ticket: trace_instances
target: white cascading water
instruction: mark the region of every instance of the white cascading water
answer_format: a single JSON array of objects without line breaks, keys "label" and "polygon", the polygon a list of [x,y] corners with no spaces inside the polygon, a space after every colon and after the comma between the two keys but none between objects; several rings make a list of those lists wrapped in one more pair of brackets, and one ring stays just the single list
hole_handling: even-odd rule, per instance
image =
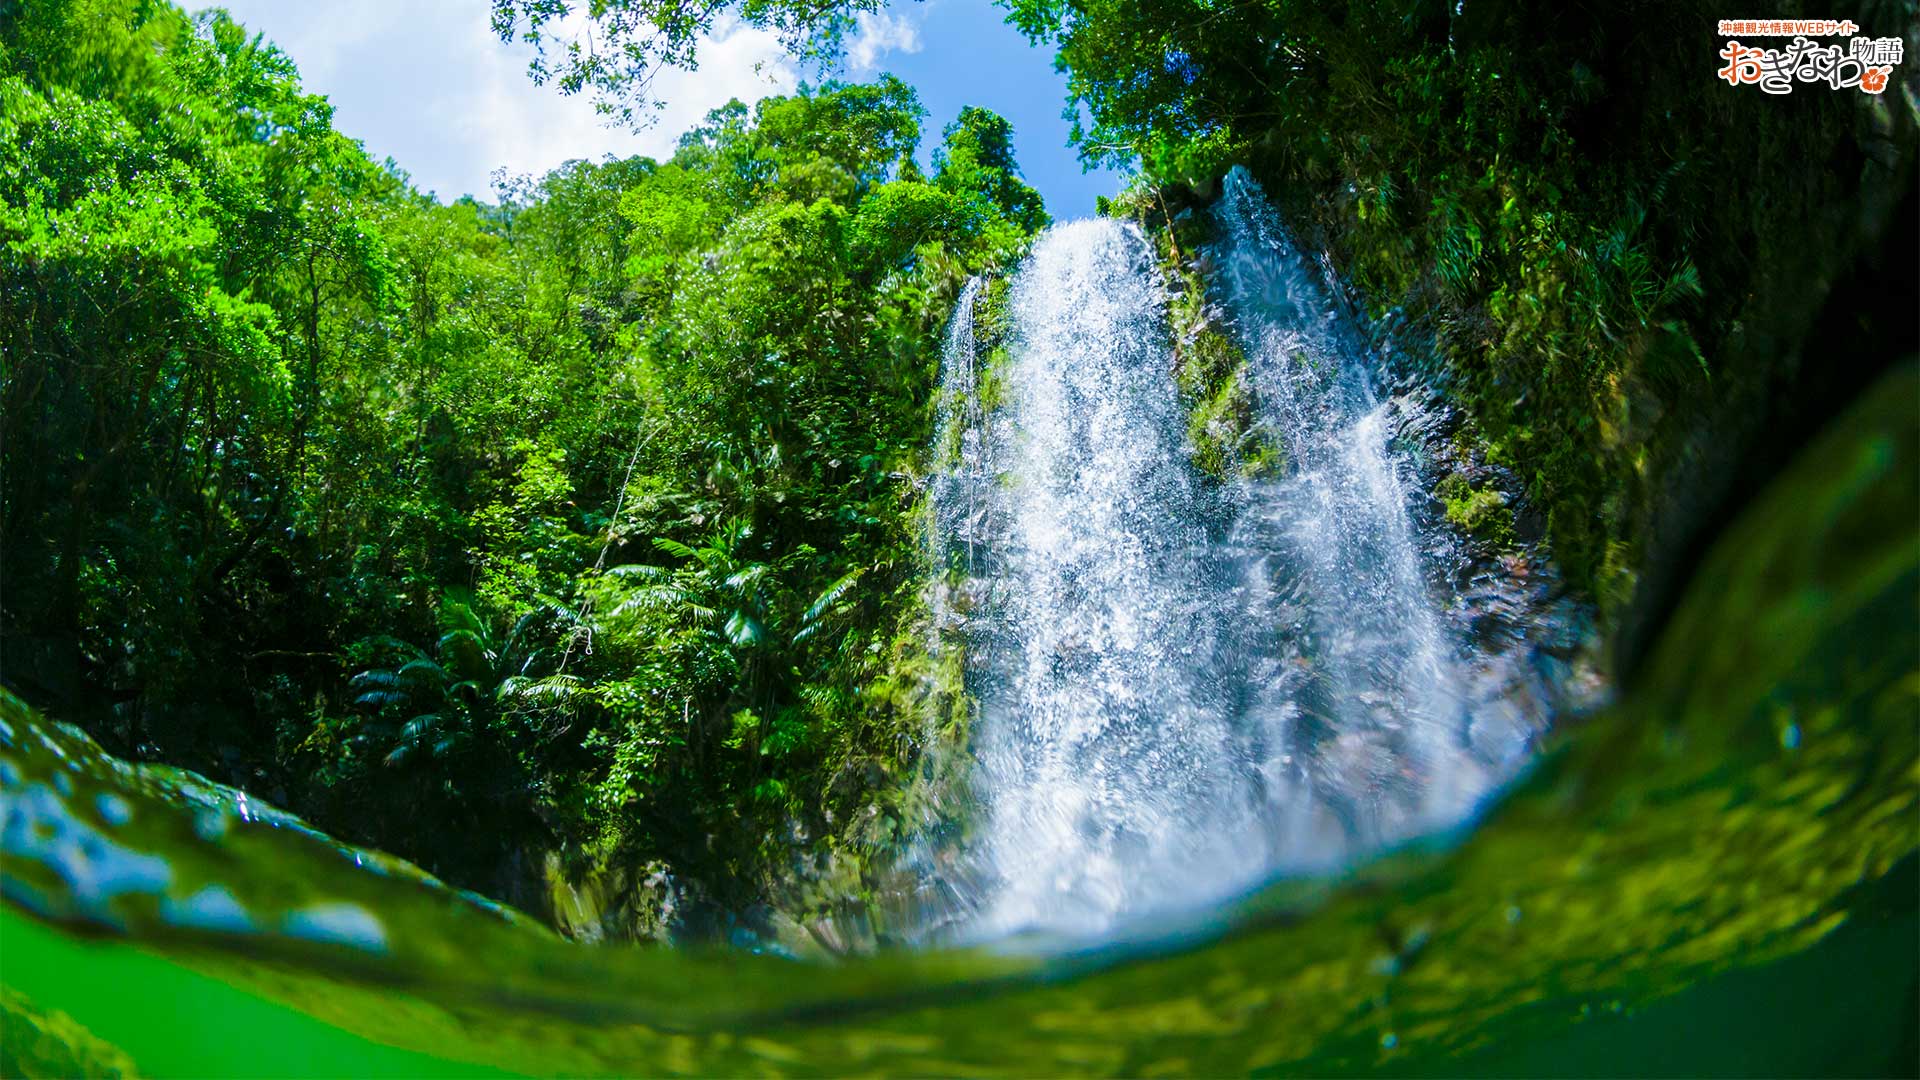
[{"label": "white cascading water", "polygon": [[971,484],[966,505],[940,517],[964,519],[973,562],[968,644],[979,711],[973,730],[985,816],[976,854],[991,871],[973,931],[986,935],[1025,928],[1100,928],[1126,909],[1180,902],[1197,886],[1213,894],[1258,874],[1264,861],[1243,840],[1258,821],[1259,804],[1232,747],[1231,704],[1210,677],[1236,612],[1221,602],[1225,584],[1200,481],[1188,464],[1181,405],[1171,390],[1163,300],[1144,239],[1131,227],[1097,219],[1059,226],[1043,236],[1012,286],[1013,352],[1003,372],[1009,400],[985,417],[975,464],[991,463],[984,483]]},{"label": "white cascading water", "polygon": [[1249,656],[1272,667],[1272,676],[1251,678],[1244,722],[1281,753],[1264,764],[1281,791],[1304,790],[1284,822],[1292,841],[1275,855],[1279,868],[1320,865],[1459,821],[1523,756],[1534,725],[1517,721],[1512,710],[1488,698],[1500,684],[1473,676],[1484,660],[1453,637],[1422,571],[1405,478],[1412,468],[1388,445],[1398,401],[1380,401],[1372,389],[1367,351],[1333,305],[1250,177],[1235,168],[1213,213],[1220,237],[1214,248],[1215,278],[1244,351],[1260,419],[1290,459],[1281,479],[1245,485],[1229,542],[1244,558],[1250,617],[1272,632]]},{"label": "white cascading water", "polygon": [[961,859],[968,912],[958,936],[981,939],[1022,932],[1098,934],[1124,919],[1208,904],[1280,871],[1324,868],[1361,851],[1459,820],[1525,751],[1522,725],[1476,723],[1462,689],[1466,650],[1452,641],[1425,582],[1383,404],[1374,401],[1363,359],[1250,180],[1236,172],[1217,208],[1216,283],[1247,354],[1260,417],[1290,458],[1281,479],[1225,485],[1205,481],[1192,466],[1165,318],[1165,291],[1143,235],[1111,219],[1065,223],[1044,233],[1011,284],[1011,353],[994,376],[1004,383],[999,408],[981,409],[972,317],[980,286],[969,285],[950,333],[943,382],[950,467],[935,484],[936,556],[961,579],[947,619],[965,642],[969,692],[976,698],[977,827]]}]

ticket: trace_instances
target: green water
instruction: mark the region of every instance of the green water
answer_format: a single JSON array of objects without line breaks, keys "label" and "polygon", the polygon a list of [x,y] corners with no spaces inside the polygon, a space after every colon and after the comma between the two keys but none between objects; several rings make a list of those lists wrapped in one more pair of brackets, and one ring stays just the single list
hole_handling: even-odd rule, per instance
[{"label": "green water", "polygon": [[1568,724],[1532,771],[1473,828],[1391,854],[1338,878],[1278,882],[1204,919],[1068,954],[986,951],[897,954],[822,966],[738,953],[576,947],[393,862],[351,851],[180,773],[125,765],[2,697],[0,743],[0,982],[9,988],[7,1067],[30,1071],[56,1059],[13,1031],[52,1031],[85,1050],[75,1024],[153,1075],[806,1074],[1847,1075],[1915,1072],[1916,850],[1920,850],[1919,383],[1908,369],[1891,378],[1732,525],[1700,570],[1641,677],[1617,708]]},{"label": "green water", "polygon": [[253,994],[150,953],[115,943],[77,940],[8,911],[0,910],[0,939],[5,941],[7,983],[40,1007],[86,1017],[90,1034],[123,1050],[143,1073],[156,1076],[423,1077],[512,1075],[504,1071],[393,1048],[351,1034],[290,1007]]}]

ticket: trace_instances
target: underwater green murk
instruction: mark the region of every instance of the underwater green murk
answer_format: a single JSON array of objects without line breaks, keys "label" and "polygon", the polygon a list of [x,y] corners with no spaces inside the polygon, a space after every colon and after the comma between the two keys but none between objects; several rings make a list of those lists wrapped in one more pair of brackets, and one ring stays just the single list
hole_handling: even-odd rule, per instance
[{"label": "underwater green murk", "polygon": [[[1741,514],[1699,566],[1660,643],[1619,705],[1563,726],[1532,769],[1470,825],[1330,877],[1278,881],[1210,914],[1127,927],[1105,942],[1017,942],[990,949],[888,953],[829,964],[718,950],[568,945],[517,913],[445,886],[401,861],[341,845],[284,814],[184,772],[116,761],[79,733],[0,695],[0,1018],[9,1037],[0,1065],[17,1074],[463,1075],[481,1073],[1133,1075],[1444,1073],[1471,1066],[1540,1071],[1540,1061],[1499,1054],[1659,1010],[1705,988],[1802,962],[1845,938],[1862,955],[1911,955],[1914,853],[1920,848],[1920,619],[1919,378],[1910,364],[1889,376]],[[1912,994],[1910,961],[1868,994],[1898,1018]],[[1800,971],[1835,996],[1865,993],[1845,966]],[[1899,927],[1893,949],[1861,945],[1863,927]]]}]

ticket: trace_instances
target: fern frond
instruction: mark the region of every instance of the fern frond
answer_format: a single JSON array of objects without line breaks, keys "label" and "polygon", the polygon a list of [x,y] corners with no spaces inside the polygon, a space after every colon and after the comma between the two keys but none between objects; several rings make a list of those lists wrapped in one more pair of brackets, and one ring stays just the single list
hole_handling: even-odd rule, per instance
[{"label": "fern frond", "polygon": [[655,547],[678,558],[696,560],[698,559],[698,553],[692,548],[685,544],[667,537],[655,537],[652,542]]}]

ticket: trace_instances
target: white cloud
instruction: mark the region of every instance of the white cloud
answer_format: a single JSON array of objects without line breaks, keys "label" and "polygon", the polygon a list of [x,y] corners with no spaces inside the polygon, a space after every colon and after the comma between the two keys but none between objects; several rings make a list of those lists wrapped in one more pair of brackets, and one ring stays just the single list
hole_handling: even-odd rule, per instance
[{"label": "white cloud", "polygon": [[846,43],[846,63],[852,73],[858,75],[870,74],[878,70],[882,59],[890,52],[917,53],[922,49],[918,19],[906,14],[895,15],[862,11],[857,14],[854,37]]},{"label": "white cloud", "polygon": [[722,20],[701,46],[697,71],[668,70],[657,78],[652,91],[665,105],[642,132],[607,126],[587,96],[565,97],[551,86],[535,86],[525,73],[530,47],[503,43],[492,33],[485,0],[330,0],[223,0],[236,19],[274,41],[297,62],[308,90],[327,94],[336,107],[336,128],[363,141],[376,157],[393,156],[419,186],[449,200],[465,193],[488,198],[492,170],[540,174],[569,159],[670,153],[680,133],[735,96],[748,101],[794,89],[799,72],[772,33]]}]

